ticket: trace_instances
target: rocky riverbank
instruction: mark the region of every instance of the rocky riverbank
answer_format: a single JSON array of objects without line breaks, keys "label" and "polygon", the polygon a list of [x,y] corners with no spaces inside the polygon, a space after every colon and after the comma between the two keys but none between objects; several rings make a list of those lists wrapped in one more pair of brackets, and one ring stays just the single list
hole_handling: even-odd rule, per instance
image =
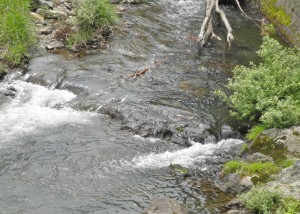
[{"label": "rocky riverbank", "polygon": [[298,0],[254,0],[254,1],[261,11],[271,23],[275,26],[278,31],[288,42],[294,46],[300,47],[300,1]]},{"label": "rocky riverbank", "polygon": [[[47,0],[35,0],[32,4],[32,10],[29,14],[34,18],[38,32],[38,41],[39,41],[37,54],[39,54],[44,51],[56,51],[67,48],[74,53],[78,53],[82,47],[78,45],[70,46],[67,42],[68,37],[78,30],[79,27],[77,23],[76,10],[76,1],[72,0],[59,1]],[[85,44],[84,45],[86,49],[107,48],[106,40],[107,41],[108,32],[103,31]],[[117,7],[120,15],[125,9],[122,7]]]},{"label": "rocky riverbank", "polygon": [[[253,163],[269,163],[279,167],[278,173],[266,173],[258,169],[251,176],[240,173],[234,170],[230,173],[225,175],[220,181],[220,188],[226,192],[238,195],[247,192],[255,185],[259,185],[263,184],[268,188],[278,191],[284,198],[293,198],[296,200],[300,200],[299,192],[300,192],[300,128],[299,126],[295,126],[288,129],[270,129],[265,131],[249,144],[248,150],[245,153],[238,161],[242,162],[246,164]],[[228,212],[226,213],[253,213],[246,209],[239,198],[235,198],[227,204]]]}]

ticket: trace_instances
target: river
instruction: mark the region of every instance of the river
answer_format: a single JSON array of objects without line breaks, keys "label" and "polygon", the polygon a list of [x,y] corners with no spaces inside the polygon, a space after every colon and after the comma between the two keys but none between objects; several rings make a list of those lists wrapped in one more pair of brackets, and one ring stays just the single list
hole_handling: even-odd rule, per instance
[{"label": "river", "polygon": [[[142,213],[153,199],[159,197],[169,197],[185,204],[192,213],[222,213],[217,207],[210,206],[219,203],[214,194],[192,184],[195,180],[202,184],[215,179],[222,163],[232,158],[234,147],[243,143],[238,139],[227,138],[219,134],[219,126],[232,126],[234,134],[239,128],[235,121],[228,116],[228,111],[220,100],[213,95],[213,91],[223,87],[234,66],[239,64],[246,65],[257,58],[255,53],[262,42],[258,27],[251,21],[246,19],[234,7],[225,7],[226,13],[234,29],[235,40],[231,51],[227,52],[224,26],[216,21],[216,33],[223,36],[223,41],[211,40],[206,47],[200,50],[196,43],[191,39],[198,34],[205,11],[204,1],[188,0],[155,0],[133,5],[126,5],[127,11],[122,17],[120,26],[114,29],[107,49],[90,51],[86,56],[75,58],[47,53],[32,59],[26,72],[17,70],[9,74],[0,83],[1,96],[0,105],[0,213]],[[169,166],[178,164],[191,170],[191,179],[185,179],[174,173]],[[151,67],[142,77],[128,78],[129,74]]]}]

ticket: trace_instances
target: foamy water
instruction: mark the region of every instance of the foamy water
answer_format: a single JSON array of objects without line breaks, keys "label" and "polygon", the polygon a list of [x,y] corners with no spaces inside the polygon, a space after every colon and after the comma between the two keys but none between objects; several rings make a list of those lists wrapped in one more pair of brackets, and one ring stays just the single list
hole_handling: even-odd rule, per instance
[{"label": "foamy water", "polygon": [[[130,171],[133,169],[156,169],[170,166],[171,165],[178,164],[184,167],[192,167],[200,163],[204,163],[206,160],[218,158],[221,154],[225,154],[230,152],[234,146],[244,143],[244,140],[234,139],[224,139],[217,143],[210,143],[204,144],[196,143],[190,147],[181,149],[174,151],[167,151],[160,153],[141,154],[135,157],[130,160],[116,160],[112,161],[103,163],[103,165],[108,166],[110,171],[121,170],[121,171],[125,169]],[[147,141],[151,143],[152,138]]]},{"label": "foamy water", "polygon": [[231,149],[235,145],[243,143],[243,140],[231,139],[227,139],[221,141],[216,144],[211,143],[207,144],[203,144],[197,143],[190,147],[182,149],[177,151],[171,152],[167,151],[163,153],[156,154],[152,153],[144,156],[140,156],[133,159],[133,165],[138,168],[157,168],[166,167],[172,164],[178,164],[185,167],[189,167],[210,157],[213,156],[215,151],[221,151],[225,152]]},{"label": "foamy water", "polygon": [[86,123],[89,119],[95,115],[95,113],[76,111],[67,106],[67,103],[77,96],[71,92],[64,90],[51,90],[42,86],[17,80],[10,83],[0,85],[0,88],[12,87],[16,89],[16,95],[7,103],[3,105],[0,114],[0,131],[1,141],[6,141],[28,134],[32,134],[39,131],[40,128],[53,127],[64,124],[73,124]]}]

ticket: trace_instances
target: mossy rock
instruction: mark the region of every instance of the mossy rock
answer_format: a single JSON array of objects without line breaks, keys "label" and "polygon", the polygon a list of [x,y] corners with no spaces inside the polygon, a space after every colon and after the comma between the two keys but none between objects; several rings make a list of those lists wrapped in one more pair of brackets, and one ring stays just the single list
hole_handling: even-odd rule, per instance
[{"label": "mossy rock", "polygon": [[189,172],[190,172],[189,169],[178,164],[172,164],[169,166],[172,172],[176,175],[180,175],[185,177],[190,175]]},{"label": "mossy rock", "polygon": [[283,159],[287,159],[287,156],[288,152],[287,148],[283,143],[279,142],[277,142],[273,139],[264,134],[260,134],[256,139],[251,142],[250,149],[250,153],[254,154],[254,153],[258,152],[272,157],[276,163],[277,162]]},{"label": "mossy rock", "polygon": [[299,23],[300,17],[300,4],[299,0],[253,0],[260,5],[261,12],[268,18],[277,29],[285,38],[288,41],[295,46],[300,47],[300,21]]}]

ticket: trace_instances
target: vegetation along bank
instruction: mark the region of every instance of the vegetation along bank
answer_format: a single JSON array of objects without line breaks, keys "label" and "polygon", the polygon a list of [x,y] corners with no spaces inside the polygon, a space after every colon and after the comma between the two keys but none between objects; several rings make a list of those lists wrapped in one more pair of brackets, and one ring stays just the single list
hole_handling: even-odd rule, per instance
[{"label": "vegetation along bank", "polygon": [[278,31],[288,42],[294,46],[300,47],[300,0],[253,0],[267,19],[275,26]]}]

